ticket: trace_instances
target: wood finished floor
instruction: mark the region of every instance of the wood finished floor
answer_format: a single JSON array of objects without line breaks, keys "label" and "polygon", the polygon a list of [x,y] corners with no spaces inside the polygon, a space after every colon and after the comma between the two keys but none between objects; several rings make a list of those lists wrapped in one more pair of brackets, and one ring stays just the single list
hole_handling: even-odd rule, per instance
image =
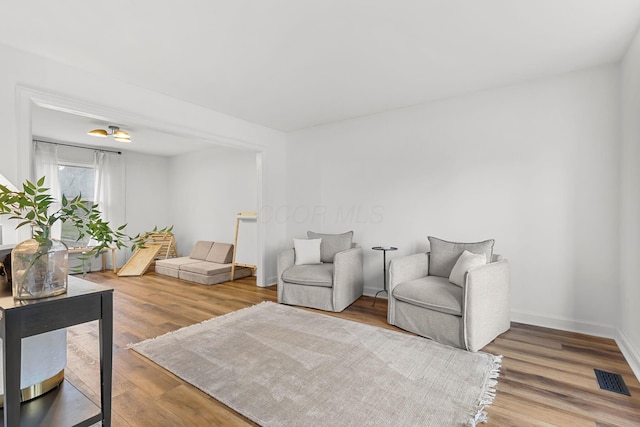
[{"label": "wood finished floor", "polygon": [[[114,309],[113,426],[239,426],[256,425],[237,413],[131,350],[127,350],[127,345],[264,301],[276,301],[276,287],[258,288],[253,278],[207,287],[149,273],[141,277],[119,278],[110,271],[88,274],[85,279],[114,288]],[[504,356],[495,402],[489,409],[489,426],[640,426],[640,385],[613,340],[514,323],[510,329],[483,350]],[[97,322],[69,328],[69,344],[66,378],[96,402],[99,402]],[[343,312],[335,315],[339,317],[391,329],[398,329],[386,323],[386,300],[378,300],[372,308],[372,297],[363,297]],[[620,373],[631,393],[630,397],[600,390],[593,372],[593,368]]]}]

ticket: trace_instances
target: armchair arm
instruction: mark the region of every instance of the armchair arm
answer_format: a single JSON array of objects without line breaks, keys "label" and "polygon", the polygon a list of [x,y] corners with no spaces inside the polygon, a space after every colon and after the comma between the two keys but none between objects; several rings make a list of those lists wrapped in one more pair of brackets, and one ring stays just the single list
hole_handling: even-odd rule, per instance
[{"label": "armchair arm", "polygon": [[507,259],[501,260],[473,268],[468,271],[464,287],[463,306],[463,326],[465,345],[469,351],[478,351],[500,334],[509,329],[510,325],[510,271]]},{"label": "armchair arm", "polygon": [[278,295],[278,302],[281,302],[281,295],[284,284],[282,277],[283,272],[289,268],[293,267],[295,262],[295,249],[291,248],[280,253],[277,258],[277,271],[278,287],[277,291]]},{"label": "armchair arm", "polygon": [[418,254],[396,258],[391,260],[389,270],[389,291],[398,284],[402,282],[428,276],[429,270],[429,253],[420,253]]},{"label": "armchair arm", "polygon": [[388,323],[395,325],[395,300],[392,296],[392,292],[395,286],[403,282],[428,276],[429,270],[429,253],[420,253],[418,254],[396,258],[391,260],[389,270],[388,308]]},{"label": "armchair arm", "polygon": [[337,253],[334,258],[333,297],[333,304],[335,311],[342,311],[363,294],[364,283],[363,276],[363,253],[362,248],[358,247],[342,251]]}]

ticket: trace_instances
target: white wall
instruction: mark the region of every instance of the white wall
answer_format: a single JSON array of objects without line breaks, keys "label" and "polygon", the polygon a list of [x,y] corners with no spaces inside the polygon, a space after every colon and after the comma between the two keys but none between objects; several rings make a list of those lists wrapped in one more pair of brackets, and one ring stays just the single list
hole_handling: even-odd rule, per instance
[{"label": "white wall", "polygon": [[425,105],[299,131],[288,135],[288,197],[290,212],[311,212],[289,219],[288,238],[304,236],[307,229],[329,232],[355,231],[355,238],[365,249],[365,288],[369,295],[382,287],[381,253],[369,249],[380,244],[399,246],[399,251],[387,254],[391,258],[428,250],[427,235],[458,241],[474,241],[495,237],[495,251],[509,258],[512,268],[512,304],[514,320],[599,334],[613,335],[618,310],[618,204],[619,80],[616,66],[606,66],[515,86],[476,93]]},{"label": "white wall", "polygon": [[[382,286],[380,253],[368,249],[377,244],[395,244],[401,249],[390,258],[427,250],[426,235],[459,240],[497,239],[496,250],[511,259],[514,320],[605,334],[617,325],[619,302],[623,301],[619,330],[635,356],[640,348],[640,319],[634,304],[640,299],[637,283],[640,228],[639,157],[640,43],[637,38],[622,64],[624,143],[619,153],[619,77],[616,65],[587,70],[520,85],[463,96],[426,105],[291,133],[285,146],[284,134],[103,76],[95,75],[43,58],[0,45],[0,146],[3,160],[0,172],[17,184],[29,175],[31,136],[21,130],[30,110],[20,99],[19,85],[123,113],[131,113],[152,123],[165,123],[215,142],[261,151],[262,162],[257,168],[262,191],[256,194],[265,232],[259,239],[267,251],[261,283],[275,283],[275,254],[309,229],[327,232],[355,229],[357,241],[365,248],[366,285],[370,294]],[[156,196],[152,201],[145,179],[161,179],[153,166],[179,169],[180,160],[152,159],[152,165],[140,158],[129,160],[127,180],[139,177],[127,190],[128,203],[139,207],[127,210],[130,226],[142,228],[174,220],[173,209]],[[149,217],[141,208],[157,211]],[[622,164],[621,187],[617,169]],[[14,234],[4,230],[5,240]]]},{"label": "white wall", "polygon": [[621,161],[620,248],[620,293],[620,323],[619,342],[636,375],[640,378],[640,246],[640,31],[635,38],[621,64],[622,137]]},{"label": "white wall", "polygon": [[[156,226],[160,228],[171,225],[171,216],[170,211],[171,207],[170,178],[170,161],[168,157],[128,152],[124,152],[125,167],[126,209],[126,231],[129,236],[153,230]],[[131,252],[127,250],[127,260]]]},{"label": "white wall", "polygon": [[[248,150],[239,150],[222,147],[214,147],[178,156],[171,158],[169,171],[170,181],[166,194],[170,205],[171,219],[180,254],[187,257],[197,240],[206,240],[228,243],[234,243],[236,214],[243,211],[256,211],[258,206],[257,187],[256,153]],[[241,263],[257,264],[257,225],[255,221],[240,224],[237,261]]]},{"label": "white wall", "polygon": [[[14,182],[22,182],[29,174],[31,157],[30,140],[30,100],[18,87],[23,86],[49,94],[59,95],[63,102],[72,99],[71,105],[76,106],[81,102],[84,108],[110,114],[110,118],[124,121],[129,116],[135,116],[136,120],[147,126],[162,125],[164,130],[186,132],[191,136],[227,145],[254,149],[262,152],[261,181],[263,189],[260,206],[280,206],[285,204],[284,162],[286,158],[285,151],[285,137],[283,133],[225,115],[154,92],[116,80],[108,76],[96,75],[40,57],[0,45],[0,145],[3,161],[0,165],[0,172]],[[264,222],[263,233],[259,238],[265,249],[265,269],[257,279],[260,284],[275,284],[277,250],[284,245],[286,224],[271,221]]]}]

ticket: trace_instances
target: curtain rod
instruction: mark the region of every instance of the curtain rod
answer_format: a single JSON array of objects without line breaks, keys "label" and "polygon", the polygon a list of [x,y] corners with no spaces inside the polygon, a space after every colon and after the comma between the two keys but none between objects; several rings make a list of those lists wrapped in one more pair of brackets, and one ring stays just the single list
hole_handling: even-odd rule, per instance
[{"label": "curtain rod", "polygon": [[75,145],[56,142],[33,139],[33,142],[38,142],[51,144],[76,148],[89,150],[102,152],[113,153],[120,155],[122,155],[121,151],[108,150],[104,149],[87,147]]}]

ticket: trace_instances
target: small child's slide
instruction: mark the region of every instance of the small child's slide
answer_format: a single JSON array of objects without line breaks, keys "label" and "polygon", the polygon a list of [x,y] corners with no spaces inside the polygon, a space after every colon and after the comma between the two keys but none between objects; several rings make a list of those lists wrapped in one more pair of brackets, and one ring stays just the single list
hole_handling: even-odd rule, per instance
[{"label": "small child's slide", "polygon": [[140,248],[136,251],[122,268],[117,273],[118,276],[139,276],[144,274],[163,246],[162,244],[147,243],[144,248]]}]

